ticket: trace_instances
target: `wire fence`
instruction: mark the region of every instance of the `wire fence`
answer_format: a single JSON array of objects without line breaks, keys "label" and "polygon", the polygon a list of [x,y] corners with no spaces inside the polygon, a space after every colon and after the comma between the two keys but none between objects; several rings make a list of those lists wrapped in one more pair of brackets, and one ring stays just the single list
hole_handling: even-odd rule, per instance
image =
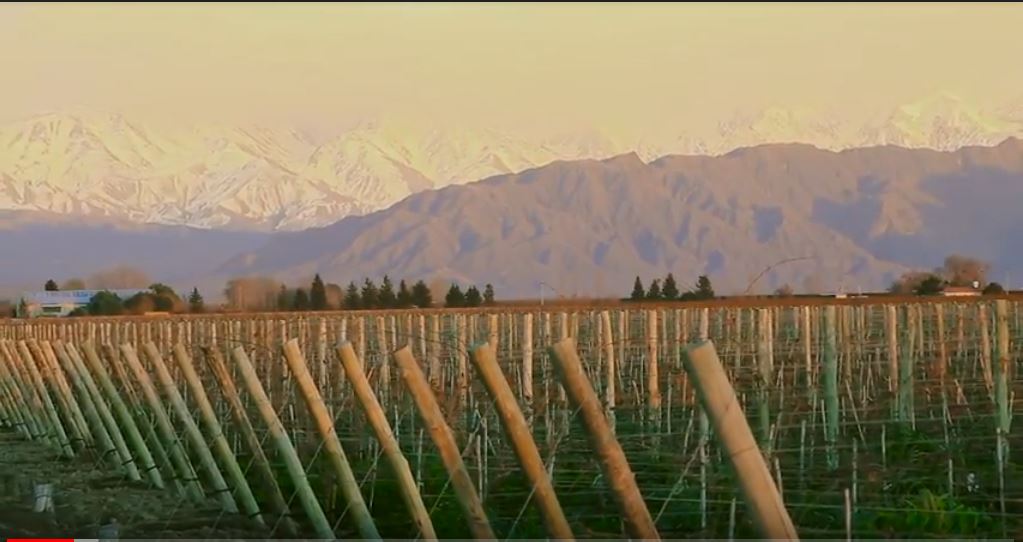
[{"label": "wire fence", "polygon": [[[11,427],[0,446],[49,451],[50,476],[66,506],[58,509],[58,522],[88,531],[116,519],[123,537],[225,538],[317,534],[303,487],[307,487],[336,537],[361,537],[366,533],[328,441],[335,434],[378,535],[385,538],[415,538],[423,534],[403,500],[401,478],[388,462],[338,357],[338,344],[351,343],[399,445],[439,538],[474,537],[451,473],[391,353],[406,345],[427,377],[494,534],[502,538],[546,538],[535,489],[525,477],[492,400],[475,371],[470,352],[481,343],[490,344],[524,414],[564,514],[577,538],[620,538],[626,531],[621,511],[557,375],[548,347],[571,336],[661,537],[755,538],[726,454],[717,443],[684,367],[685,346],[702,338],[712,339],[798,532],[803,538],[1014,537],[1023,529],[1023,479],[1012,456],[1021,443],[1011,424],[1018,381],[1020,310],[1016,303],[967,301],[941,304],[546,311],[495,313],[364,313],[195,319],[80,320],[1,327],[0,421]],[[93,346],[167,483],[158,491],[144,473],[133,482],[85,422],[79,443],[60,443],[53,428],[61,424],[71,441],[75,424],[74,402],[86,406],[89,389],[74,386],[76,370],[101,378],[89,363],[76,368],[75,357],[85,358]],[[220,429],[257,506],[258,524],[224,456],[203,457],[217,439],[173,349],[184,344]],[[302,468],[297,478],[239,365],[236,348],[247,356]],[[330,433],[325,434],[281,349],[294,339],[329,417]],[[209,358],[217,352],[238,390],[239,412]],[[159,394],[153,403],[121,344],[138,353],[138,362]],[[171,391],[160,384],[157,364],[165,365],[186,410],[175,409]],[[114,398],[100,392],[93,400],[115,410]],[[76,455],[72,461],[54,460],[69,445]],[[187,493],[193,478],[199,483],[201,499]],[[287,515],[273,505],[275,492],[283,498]],[[246,417],[257,442],[252,441],[239,417]],[[188,432],[190,423],[201,428],[200,441]],[[148,342],[165,360],[157,361],[146,350]],[[161,408],[171,426],[161,432]],[[223,497],[225,491],[234,498],[235,512]],[[30,432],[31,417],[43,431]],[[143,462],[133,446],[130,459]],[[27,369],[39,365],[38,380]]]}]

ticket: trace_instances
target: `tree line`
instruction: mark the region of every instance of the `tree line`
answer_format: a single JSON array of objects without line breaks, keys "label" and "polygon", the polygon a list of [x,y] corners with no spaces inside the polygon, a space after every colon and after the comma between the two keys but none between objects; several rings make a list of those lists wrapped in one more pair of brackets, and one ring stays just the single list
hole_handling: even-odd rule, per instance
[{"label": "tree line", "polygon": [[109,290],[103,290],[93,295],[86,306],[78,308],[71,312],[69,316],[100,316],[137,315],[152,312],[169,312],[180,313],[184,312],[199,313],[205,312],[205,301],[195,287],[187,298],[183,299],[169,286],[159,283],[153,283],[147,291],[140,292],[126,299]]},{"label": "tree line", "polygon": [[[428,308],[436,305],[431,289],[424,281],[419,280],[410,287],[403,278],[396,288],[389,276],[384,276],[379,286],[371,279],[365,278],[359,286],[353,280],[344,290],[335,284],[326,284],[318,273],[309,286],[292,288],[265,277],[245,277],[230,280],[224,291],[229,308],[248,310],[309,311],[336,310],[366,310]],[[205,301],[196,287],[185,299],[167,285],[155,282],[146,290],[124,300],[112,291],[104,289],[91,297],[87,305],[72,312],[72,316],[108,316],[142,314],[150,312],[195,313],[206,312]],[[451,284],[442,303],[445,308],[465,308],[495,305],[496,301],[494,287],[487,283],[482,292],[474,285],[464,290],[457,284]],[[59,291],[63,288],[51,279],[44,286],[45,291]],[[85,284],[68,282],[63,286],[71,285],[80,290]],[[272,296],[266,295],[270,286],[277,292]]]},{"label": "tree line", "polygon": [[889,293],[905,295],[913,294],[918,295],[936,295],[940,294],[950,287],[966,287],[980,289],[983,295],[995,295],[1005,293],[1004,287],[996,282],[988,282],[988,274],[990,270],[990,264],[977,259],[959,255],[950,255],[945,258],[943,265],[930,271],[921,271],[917,270],[906,272],[893,282],[888,289]]},{"label": "tree line", "polygon": [[705,275],[700,275],[693,288],[684,292],[680,291],[677,282],[671,272],[663,280],[654,278],[648,288],[644,288],[643,282],[638,275],[635,279],[633,288],[628,300],[633,302],[648,301],[694,301],[715,299],[715,293],[709,277]]},{"label": "tree line", "polygon": [[[325,284],[318,273],[308,288],[301,287],[290,289],[282,284],[279,289],[275,305],[277,310],[287,311],[356,310],[373,310],[427,308],[435,306],[434,294],[424,280],[419,280],[409,287],[405,279],[401,279],[396,288],[390,277],[385,274],[379,286],[371,278],[364,278],[361,284],[351,281],[344,290],[333,284]],[[452,283],[442,303],[445,308],[477,307],[495,304],[495,293],[492,284],[486,284],[482,293],[474,284],[463,292],[459,285]],[[228,300],[232,300],[231,288],[227,288]]]}]

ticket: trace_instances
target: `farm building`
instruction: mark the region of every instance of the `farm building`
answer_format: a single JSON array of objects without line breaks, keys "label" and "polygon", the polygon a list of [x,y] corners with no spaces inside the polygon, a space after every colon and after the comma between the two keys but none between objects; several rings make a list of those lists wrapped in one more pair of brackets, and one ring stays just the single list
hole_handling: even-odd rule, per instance
[{"label": "farm building", "polygon": [[[92,296],[104,290],[69,290],[67,291],[43,291],[23,293],[17,306],[17,317],[21,318],[44,317],[59,317],[66,316],[77,308],[87,306]],[[122,290],[109,290],[123,299],[127,299],[146,290],[140,289],[126,289]]]},{"label": "farm building", "polygon": [[969,286],[948,286],[942,291],[942,295],[948,297],[981,296],[981,290],[975,287]]}]

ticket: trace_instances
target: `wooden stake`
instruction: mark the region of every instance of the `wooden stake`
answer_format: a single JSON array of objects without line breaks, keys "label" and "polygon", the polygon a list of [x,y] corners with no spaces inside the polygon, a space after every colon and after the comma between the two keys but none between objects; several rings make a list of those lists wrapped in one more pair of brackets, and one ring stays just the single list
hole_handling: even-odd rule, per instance
[{"label": "wooden stake", "polygon": [[[496,538],[472,480],[465,465],[451,429],[447,423],[421,369],[407,346],[391,354],[400,369],[402,378],[417,408],[419,414],[440,454],[441,459],[448,473],[453,488],[466,516],[470,530],[477,539],[492,540]],[[464,347],[459,346],[459,351],[464,353]]]},{"label": "wooden stake", "polygon": [[300,501],[318,537],[332,540],[336,537],[312,489],[297,453],[285,429],[273,407],[244,349],[239,346],[232,351],[233,358],[240,374],[256,406],[266,425],[296,489]]},{"label": "wooden stake", "polygon": [[347,502],[360,533],[366,539],[379,540],[380,536],[361,493],[358,481],[352,470],[322,398],[310,374],[297,340],[291,339],[283,347],[285,357],[309,411],[315,422],[317,430],[323,440],[325,452],[339,480],[341,491]]},{"label": "wooden stake", "polygon": [[646,540],[661,540],[621,446],[613,435],[606,419],[603,414],[599,399],[588,381],[576,351],[575,341],[569,338],[559,341],[551,350],[560,380],[572,405],[578,409],[581,420],[599,461],[605,478],[608,482],[623,518],[630,537]]},{"label": "wooden stake", "polygon": [[685,368],[692,378],[701,403],[708,415],[716,433],[736,472],[740,486],[754,522],[765,538],[775,540],[798,540],[797,534],[763,456],[760,452],[737,398],[718,357],[712,342],[705,341],[686,348]]},{"label": "wooden stake", "polygon": [[199,410],[200,418],[213,445],[213,450],[226,470],[234,487],[235,494],[248,517],[261,525],[265,525],[258,504],[217,419],[213,406],[210,402],[200,379],[188,354],[181,343],[176,343],[173,353],[176,362],[181,371],[193,399]]},{"label": "wooden stake", "polygon": [[519,407],[511,388],[500,369],[492,345],[484,344],[473,349],[471,353],[472,361],[494,403],[502,424],[519,461],[522,470],[533,489],[533,494],[549,535],[555,540],[574,540],[574,536],[558,500],[549,476],[532,436],[531,431]]},{"label": "wooden stake", "polygon": [[381,447],[385,457],[396,474],[403,499],[419,530],[419,534],[423,540],[437,540],[437,536],[414,477],[387,420],[386,415],[375,395],[352,345],[346,342],[337,349],[346,376],[351,384],[354,393]]}]

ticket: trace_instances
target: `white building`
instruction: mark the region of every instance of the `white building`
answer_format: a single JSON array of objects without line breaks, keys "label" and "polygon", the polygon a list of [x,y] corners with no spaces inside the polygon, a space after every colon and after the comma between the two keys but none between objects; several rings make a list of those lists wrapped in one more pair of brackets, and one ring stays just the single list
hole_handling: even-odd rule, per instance
[{"label": "white building", "polygon": [[[22,294],[16,309],[17,317],[21,318],[44,317],[57,317],[66,316],[76,309],[87,306],[92,297],[103,290],[70,290],[66,291],[52,291],[26,292]],[[125,289],[123,290],[108,290],[124,300],[139,293],[149,291],[144,289]]]}]

